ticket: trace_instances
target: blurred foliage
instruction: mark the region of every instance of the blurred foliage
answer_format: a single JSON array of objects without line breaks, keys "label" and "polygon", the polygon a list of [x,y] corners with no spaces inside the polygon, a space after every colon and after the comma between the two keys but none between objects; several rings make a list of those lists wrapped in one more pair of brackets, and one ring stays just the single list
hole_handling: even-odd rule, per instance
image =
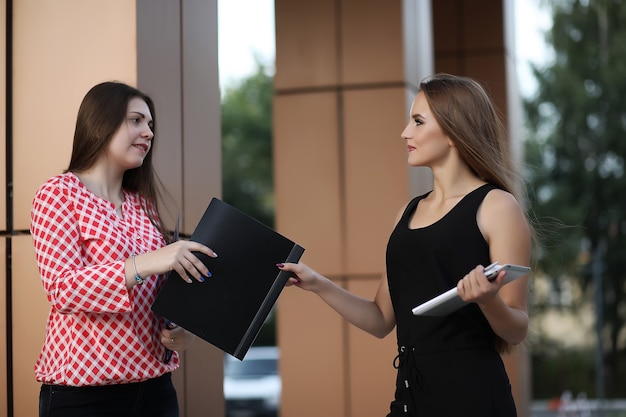
[{"label": "blurred foliage", "polygon": [[267,74],[264,67],[258,63],[255,73],[226,89],[221,105],[222,119],[222,170],[223,200],[270,227],[274,226],[274,202],[272,152],[272,116],[273,78]]},{"label": "blurred foliage", "polygon": [[[261,64],[257,63],[256,72],[227,88],[223,96],[221,105],[222,119],[222,200],[235,207],[270,227],[274,227],[274,199],[272,145],[272,119],[273,79]],[[254,346],[276,345],[276,315],[273,309],[254,342]]]},{"label": "blurred foliage", "polygon": [[[619,369],[619,341],[624,339],[626,316],[626,180],[624,174],[626,111],[626,21],[626,2],[614,0],[551,0],[543,3],[552,7],[553,25],[546,39],[554,51],[554,60],[544,67],[535,66],[534,74],[538,82],[538,93],[525,101],[530,133],[525,149],[531,205],[538,219],[544,243],[538,264],[541,270],[554,280],[566,276],[578,279],[582,288],[588,288],[593,282],[594,274],[600,274],[603,288],[603,308],[605,345],[609,347],[607,369]],[[620,376],[607,371],[607,394],[620,384]],[[561,224],[545,221],[556,218]]]},{"label": "blurred foliage", "polygon": [[[532,385],[535,399],[547,399],[557,397],[567,390],[576,393],[584,392],[588,398],[596,398],[594,352],[589,349],[565,349],[556,346],[549,352],[542,351],[533,352],[532,361],[534,365],[532,376]],[[626,398],[626,384],[612,384],[604,395],[609,398]],[[626,349],[622,349],[617,352],[620,358],[620,363],[626,363]],[[609,373],[623,374],[623,369],[608,369]]]}]

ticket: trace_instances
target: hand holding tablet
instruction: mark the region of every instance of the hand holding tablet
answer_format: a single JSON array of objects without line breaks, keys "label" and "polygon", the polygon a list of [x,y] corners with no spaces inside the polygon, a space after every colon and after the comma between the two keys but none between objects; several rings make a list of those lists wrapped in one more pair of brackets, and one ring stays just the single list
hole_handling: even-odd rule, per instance
[{"label": "hand holding tablet", "polygon": [[[458,295],[456,286],[436,297],[429,300],[424,303],[419,305],[412,309],[413,315],[430,316],[445,316],[469,303],[462,300]],[[507,272],[504,278],[503,285],[512,281],[529,273],[530,267],[508,264],[499,264],[496,262],[485,268],[484,272],[489,281],[493,281],[501,270],[506,270]]]},{"label": "hand holding tablet", "polygon": [[[530,268],[522,266],[507,264],[500,265],[497,261],[488,266],[484,269],[484,273],[488,280],[491,282],[496,279],[500,271],[503,270],[507,271],[507,275],[505,276],[504,283],[505,284],[517,278],[530,272]],[[513,273],[509,275],[509,271],[513,271]]]}]

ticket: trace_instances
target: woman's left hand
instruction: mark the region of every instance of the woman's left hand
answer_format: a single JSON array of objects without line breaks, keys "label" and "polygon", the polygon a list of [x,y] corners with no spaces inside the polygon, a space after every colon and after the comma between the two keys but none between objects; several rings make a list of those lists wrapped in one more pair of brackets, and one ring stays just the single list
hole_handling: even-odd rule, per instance
[{"label": "woman's left hand", "polygon": [[488,280],[484,273],[484,267],[479,265],[472,270],[462,279],[457,283],[457,290],[460,297],[467,302],[477,302],[475,303],[487,302],[494,298],[502,285],[503,278],[506,273],[505,271],[500,271],[495,279],[491,281]]},{"label": "woman's left hand", "polygon": [[161,330],[161,343],[171,350],[182,351],[185,351],[195,338],[193,334],[187,331],[183,328],[179,326],[173,325],[175,326],[167,326]]}]

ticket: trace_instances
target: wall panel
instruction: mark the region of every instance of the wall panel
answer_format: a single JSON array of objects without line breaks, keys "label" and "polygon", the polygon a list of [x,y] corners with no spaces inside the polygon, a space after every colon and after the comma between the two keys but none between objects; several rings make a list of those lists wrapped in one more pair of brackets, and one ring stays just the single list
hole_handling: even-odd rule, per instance
[{"label": "wall panel", "polygon": [[341,82],[345,85],[370,83],[403,82],[404,66],[402,47],[403,28],[399,23],[402,19],[402,1],[387,1],[382,8],[380,0],[347,0],[341,2]]},{"label": "wall panel", "polygon": [[[384,266],[384,250],[397,210],[408,200],[409,184],[405,146],[399,136],[407,119],[407,100],[405,70],[423,67],[415,61],[418,54],[412,53],[411,63],[405,65],[404,52],[416,47],[415,30],[404,31],[402,10],[409,9],[417,13],[417,8],[402,1],[354,0],[314,3],[303,0],[278,0],[276,4],[276,64],[274,115],[274,150],[277,228],[306,247],[303,261],[343,286],[372,297]],[[387,360],[394,355],[395,337],[381,341],[351,326],[316,296],[290,288],[282,294],[278,309],[279,339],[284,392],[281,417],[327,416],[332,417],[365,417],[385,414],[393,392],[394,371]],[[410,40],[408,46],[403,43],[404,35]]]},{"label": "wall panel", "polygon": [[[13,28],[13,137],[14,229],[28,231],[30,223],[30,206],[37,187],[49,177],[60,173],[69,164],[76,114],[81,100],[90,87],[101,81],[118,80],[132,84],[136,84],[135,2],[116,0],[105,2],[87,2],[80,0],[60,0],[53,2],[30,0],[14,1]],[[14,416],[36,416],[39,385],[35,379],[33,367],[44,338],[45,320],[49,307],[40,282],[30,236],[20,235],[12,238],[13,362]]]},{"label": "wall panel", "polygon": [[21,235],[12,237],[13,277],[12,282],[13,352],[14,416],[36,416],[38,412],[39,383],[35,380],[34,366],[45,337],[46,319],[50,308],[45,295],[34,260],[34,254],[32,240],[29,235]]},{"label": "wall panel", "polygon": [[303,95],[291,94],[274,97],[274,172],[277,214],[276,219],[276,226],[279,231],[300,244],[306,249],[302,261],[321,268],[320,272],[333,276],[343,273],[345,252],[343,248],[342,211],[342,169],[340,155],[337,97],[336,93],[328,92]]},{"label": "wall panel", "polygon": [[[279,371],[283,377],[282,396],[280,415],[284,417],[346,417],[347,396],[345,359],[342,347],[347,337],[345,322],[318,297],[299,288],[287,287],[281,295],[277,307],[277,337],[281,352]],[[280,314],[287,311],[290,314]]]},{"label": "wall panel", "polygon": [[[349,329],[348,356],[350,388],[348,394],[350,399],[352,416],[385,416],[389,411],[389,406],[394,397],[396,371],[393,367],[393,360],[397,353],[397,347],[395,329],[383,339],[377,339],[373,336],[351,325]],[[373,299],[379,286],[380,275],[370,279],[352,279],[347,289],[356,294],[369,299]]]},{"label": "wall panel", "polygon": [[136,70],[135,3],[123,0],[114,0],[103,2],[88,2],[81,0],[60,0],[52,2],[33,0],[14,1],[13,111],[14,181],[14,202],[15,228],[21,230],[29,229],[29,212],[32,198],[38,186],[49,177],[59,173],[69,162],[77,109],[85,93],[95,84],[102,81],[115,80],[136,84]]},{"label": "wall panel", "polygon": [[[167,211],[163,212],[167,226],[173,227],[176,213],[181,213],[181,231],[190,236],[212,197],[221,196],[221,141],[217,41],[217,0],[137,0],[137,35],[138,85],[154,98],[158,120],[158,142],[155,155],[155,167],[171,198],[165,198]],[[223,387],[223,352],[199,338],[182,354],[181,367],[172,375],[178,394],[181,416],[224,415]]]},{"label": "wall panel", "polygon": [[[170,167],[176,174],[169,190],[183,212],[184,231],[190,233],[203,212],[210,198],[221,194],[220,138],[220,110],[217,65],[217,2],[200,0],[146,1],[139,20],[135,1],[113,0],[102,2],[86,2],[82,0],[60,0],[52,2],[37,0],[14,1],[13,26],[13,135],[15,230],[28,232],[30,206],[37,187],[48,178],[61,172],[69,162],[76,115],[81,100],[90,87],[102,81],[115,80],[138,86],[155,98],[160,126],[159,140],[164,137],[162,155],[154,164],[165,168],[164,178],[170,180]],[[45,319],[49,306],[44,297],[36,268],[31,239],[28,234],[19,234],[13,241],[13,364],[15,371],[13,383],[15,416],[36,415],[36,401],[39,385],[35,380],[33,367],[44,336]],[[181,401],[181,415],[223,414],[222,375],[222,352],[203,342],[197,342],[186,353],[182,369],[174,374]],[[0,195],[0,228],[5,229],[5,195],[3,191]],[[4,125],[0,125],[0,158],[4,161]],[[7,390],[3,389],[0,398],[1,416],[6,408]],[[7,0],[0,0],[0,18],[4,21]],[[0,34],[2,59],[6,57],[4,31]],[[2,61],[0,91],[4,91],[5,65]],[[2,292],[6,281],[5,268],[2,264]],[[7,378],[4,363],[0,367],[0,377]],[[4,308],[4,294],[0,291],[0,308]],[[6,183],[3,170],[0,174],[0,186]],[[138,21],[148,28],[152,30],[138,30]],[[1,246],[4,263],[4,238]],[[138,74],[138,60],[143,70]],[[0,110],[5,113],[3,100]],[[0,328],[5,335],[7,326]]]},{"label": "wall panel", "polygon": [[406,142],[399,136],[408,120],[408,114],[405,110],[404,89],[400,88],[379,89],[349,90],[344,93],[344,121],[345,197],[346,213],[345,220],[347,248],[346,272],[351,275],[383,272],[385,265],[385,253],[388,237],[392,231],[397,213],[407,201],[408,178],[407,173],[407,153]]},{"label": "wall panel", "polygon": [[[166,1],[138,0],[137,5],[137,86],[154,100],[157,125],[157,136],[153,151],[154,165],[158,175],[169,195],[164,198],[162,214],[166,225],[173,227],[177,213],[183,209],[183,180],[182,176],[183,130],[182,121],[183,113],[181,85],[182,81],[182,70],[180,65],[182,53],[181,36],[181,1]],[[181,218],[182,223],[187,219]]]},{"label": "wall panel", "polygon": [[466,2],[461,2],[462,6],[462,22],[464,47],[470,50],[496,50],[503,54],[504,43],[505,39],[503,29],[504,25],[503,12],[504,2],[501,0],[474,0],[470,3]]},{"label": "wall panel", "polygon": [[276,71],[274,83],[276,89],[313,88],[337,85],[339,81],[338,64],[338,21],[336,0],[320,0],[313,2],[286,0],[275,0],[275,12],[276,32],[286,34],[286,36],[276,36]]},{"label": "wall panel", "polygon": [[183,52],[182,75],[183,73],[182,98],[184,140],[183,153],[184,202],[186,219],[185,231],[191,233],[202,216],[212,197],[221,197],[221,114],[218,70],[217,29],[217,0],[183,0],[183,9],[182,48]]},{"label": "wall panel", "polygon": [[[7,110],[6,105],[6,99],[0,99],[0,189],[0,302],[0,387],[7,387],[7,351],[8,335],[7,331],[8,321],[6,298],[7,268],[7,259],[6,245],[8,238],[4,236],[2,232],[6,231],[7,227],[7,216],[6,173],[6,114]],[[6,97],[7,90],[6,85],[7,73],[6,68],[7,64],[6,35],[6,30],[0,30],[0,97]],[[7,410],[7,390],[0,388],[0,416],[6,415]],[[6,28],[6,0],[0,0],[0,19],[2,29]]]},{"label": "wall panel", "polygon": [[7,390],[3,388],[7,386],[7,345],[8,341],[7,334],[7,315],[5,314],[7,310],[6,295],[6,252],[7,238],[3,236],[0,239],[0,324],[0,337],[2,340],[0,343],[0,388],[0,402],[0,416],[6,415],[7,405]]},{"label": "wall panel", "polygon": [[[204,212],[212,197],[221,197],[221,114],[218,69],[217,0],[182,0],[182,7],[182,72],[181,96],[182,100],[183,161],[181,173],[183,180],[184,231],[190,235]],[[198,338],[185,353],[183,367],[185,375],[184,385],[177,385],[177,389],[184,393],[184,402],[187,417],[199,417],[209,415],[221,416],[224,412],[223,389],[223,351]]]},{"label": "wall panel", "polygon": [[[6,218],[7,214],[6,207],[7,197],[5,192],[6,188],[6,166],[4,163],[6,159],[6,114],[7,110],[6,105],[6,99],[0,100],[0,161],[2,161],[2,168],[0,168],[0,186],[2,189],[0,192],[0,231],[7,230],[7,225]],[[0,97],[6,97],[7,90],[6,85],[7,73],[6,68],[7,64],[6,35],[5,25],[6,19],[6,0],[0,0],[0,22],[2,22],[0,33]]]}]

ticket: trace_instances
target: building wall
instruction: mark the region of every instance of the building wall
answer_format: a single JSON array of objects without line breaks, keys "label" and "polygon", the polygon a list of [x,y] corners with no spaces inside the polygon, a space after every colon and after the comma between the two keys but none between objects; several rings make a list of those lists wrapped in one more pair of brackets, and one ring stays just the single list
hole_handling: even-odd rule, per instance
[{"label": "building wall", "polygon": [[[212,197],[221,197],[221,155],[220,100],[217,45],[217,0],[137,0],[137,62],[138,86],[154,99],[158,117],[160,142],[155,154],[155,164],[160,179],[172,197],[166,201],[168,209],[164,215],[172,226],[177,212],[181,213],[181,233],[191,235]],[[181,368],[173,374],[182,416],[195,417],[211,415],[224,416],[223,383],[223,352],[198,338],[183,354]]]},{"label": "building wall", "polygon": [[[307,248],[302,260],[344,287],[368,298],[374,296],[384,264],[385,236],[390,233],[396,213],[406,200],[409,185],[404,150],[399,136],[406,119],[406,89],[403,54],[402,1],[325,1],[276,0],[276,64],[274,114],[274,155],[277,228]],[[281,296],[278,306],[278,339],[281,350],[280,372],[283,378],[282,416],[378,416],[386,414],[396,378],[391,363],[396,352],[394,334],[379,341],[350,326],[316,297],[295,288],[288,288]]]},{"label": "building wall", "polygon": [[[436,1],[340,0],[276,0],[276,65],[274,113],[274,152],[277,228],[307,248],[302,260],[341,286],[367,298],[373,299],[384,267],[385,246],[397,212],[410,197],[431,189],[431,177],[428,171],[407,168],[405,148],[400,138],[419,80],[433,71],[472,76],[485,83],[505,116],[509,113],[508,66],[511,45],[505,25],[505,2],[498,0],[440,0]],[[281,349],[280,371],[283,378],[282,417],[334,416],[339,417],[386,415],[393,396],[396,375],[391,363],[396,354],[395,333],[379,340],[350,325],[313,294],[289,287],[278,301],[278,338]],[[526,416],[529,390],[525,352],[505,358],[520,414]]]},{"label": "building wall", "polygon": [[[0,33],[1,78],[0,89],[9,100],[7,109],[3,99],[0,110],[9,117],[0,117],[0,157],[9,172],[1,171],[0,217],[0,307],[3,319],[0,323],[0,416],[37,416],[39,384],[35,380],[33,368],[43,341],[49,304],[45,298],[36,267],[29,229],[30,204],[38,186],[48,178],[61,172],[69,163],[75,120],[79,104],[87,90],[101,81],[116,80],[138,86],[154,98],[159,126],[156,148],[156,169],[172,196],[166,220],[171,222],[178,210],[182,213],[182,232],[191,233],[211,198],[221,194],[220,165],[220,100],[217,71],[217,0],[154,0],[90,2],[79,0],[0,0],[0,17],[12,31],[10,48],[6,51],[6,30]],[[182,368],[173,373],[183,416],[224,415],[222,352],[201,341],[196,341],[184,355]]]},{"label": "building wall", "polygon": [[[7,292],[6,283],[7,268],[6,245],[8,240],[5,235],[7,228],[7,223],[6,196],[5,192],[0,191],[0,306],[0,338],[5,341],[0,343],[0,386],[8,386],[7,381],[7,370],[8,360],[6,360],[8,343],[6,342],[8,334],[9,322],[7,316]],[[6,55],[6,31],[0,31],[0,96],[6,97]],[[6,100],[0,100],[0,161],[5,161],[6,149],[6,112]],[[6,415],[7,401],[8,390],[4,389],[0,389],[0,416]],[[0,0],[0,22],[6,22],[6,0]],[[6,170],[0,169],[0,187],[6,186]]]},{"label": "building wall", "polygon": [[[507,1],[477,0],[470,5],[461,0],[343,0],[275,0],[277,45],[274,116],[277,229],[305,246],[304,260],[352,292],[372,298],[384,267],[384,248],[397,211],[408,198],[431,187],[428,171],[408,169],[400,137],[419,79],[436,70],[470,75],[486,82],[504,114],[513,114],[508,28],[505,24]],[[11,10],[12,42],[7,51],[5,30],[0,33],[0,92],[13,100],[0,103],[0,136],[0,157],[10,172],[0,171],[0,184],[11,189],[0,192],[0,307],[8,320],[0,320],[0,356],[9,360],[0,360],[0,416],[36,416],[38,386],[32,370],[42,341],[48,307],[36,270],[28,228],[30,203],[38,184],[63,170],[69,159],[76,110],[87,89],[97,82],[114,79],[137,85],[155,98],[161,132],[155,163],[175,203],[165,220],[171,221],[177,209],[183,213],[183,231],[190,233],[211,197],[220,195],[219,97],[217,75],[216,0],[151,0],[92,2],[81,0],[0,0],[0,20]],[[282,417],[333,416],[383,416],[393,395],[395,372],[391,365],[396,349],[393,333],[380,341],[347,324],[316,297],[290,287],[280,297],[278,311],[278,338],[282,352],[280,368],[284,381]],[[183,367],[174,374],[183,416],[223,415],[221,352],[200,340],[184,356]],[[522,352],[506,359],[521,416],[529,401],[527,355]]]},{"label": "building wall", "polygon": [[7,398],[15,416],[28,416],[37,414],[38,383],[34,379],[33,367],[43,340],[48,307],[35,265],[31,240],[28,233],[30,204],[38,186],[49,177],[60,172],[69,161],[76,112],[81,99],[91,85],[107,79],[118,79],[132,84],[136,84],[135,39],[135,4],[121,1],[103,3],[97,8],[77,0],[61,0],[57,2],[30,0],[12,1],[13,12],[12,55],[7,58],[10,64],[8,86],[12,91],[12,100],[9,104],[12,115],[10,136],[5,139],[11,143],[13,153],[5,156],[12,160],[12,171],[7,179],[12,182],[12,197],[2,192],[11,204],[1,217],[7,222],[7,234],[4,238],[8,249],[3,261],[10,259],[11,267],[9,271],[3,270],[3,282],[10,285],[10,303],[11,334],[6,340],[12,353],[12,380],[6,383],[13,397]]}]

